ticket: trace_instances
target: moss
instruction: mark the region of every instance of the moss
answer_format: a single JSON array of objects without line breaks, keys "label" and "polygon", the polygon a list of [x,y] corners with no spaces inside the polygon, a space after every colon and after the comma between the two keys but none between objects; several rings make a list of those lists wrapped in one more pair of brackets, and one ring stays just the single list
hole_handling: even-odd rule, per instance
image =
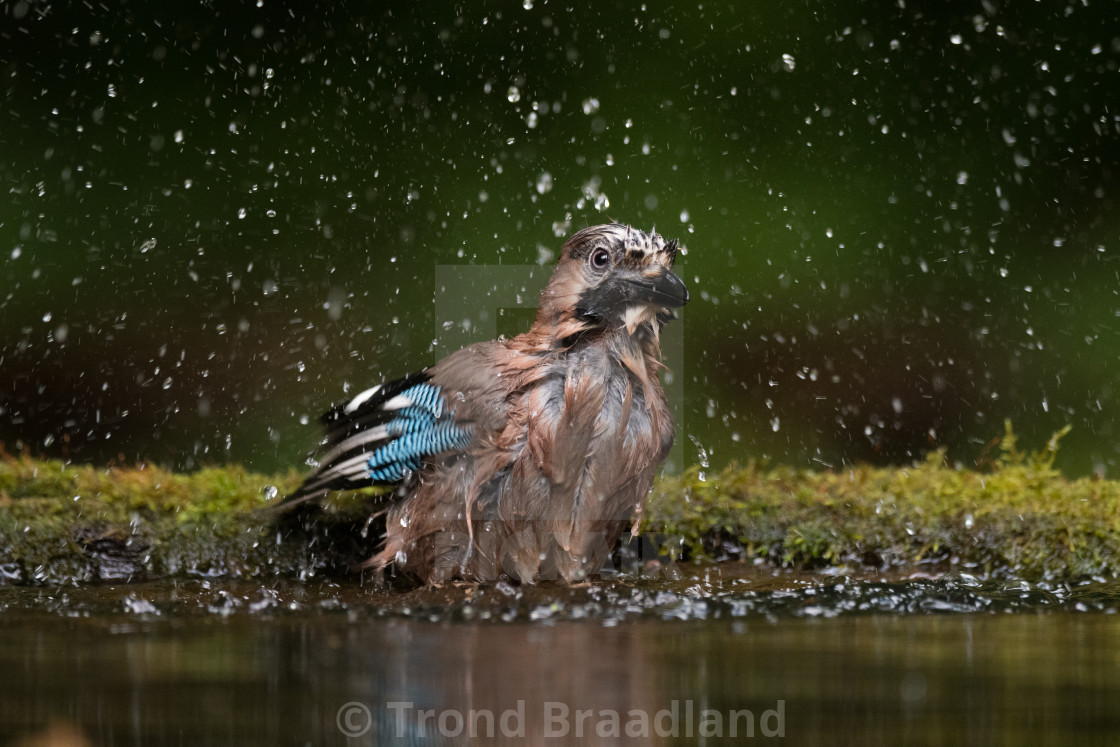
[{"label": "moss", "polygon": [[[340,563],[332,552],[334,541],[313,541],[300,521],[276,522],[275,517],[261,510],[268,506],[267,494],[293,490],[300,478],[295,471],[281,477],[253,474],[240,467],[211,468],[185,475],[147,466],[105,469],[24,458],[0,460],[0,582],[69,584],[95,580],[127,580],[178,575],[262,575],[270,573],[315,573]],[[333,524],[349,527],[355,518],[342,516]],[[332,521],[325,521],[321,531],[330,532]]]},{"label": "moss", "polygon": [[682,538],[682,543],[662,543],[666,547],[682,547],[692,558],[709,559],[734,555],[764,559],[784,566],[869,565],[877,568],[923,566],[958,567],[985,574],[1005,573],[1027,578],[1065,579],[1120,574],[1120,482],[1089,478],[1069,480],[1052,468],[1059,441],[1068,429],[1055,434],[1041,451],[1030,453],[1021,452],[1009,423],[998,445],[1000,455],[983,470],[962,470],[947,466],[943,451],[932,453],[925,462],[906,468],[860,468],[822,473],[781,468],[762,470],[753,462],[744,467],[733,465],[706,480],[695,467],[678,478],[661,480],[651,495],[645,516],[644,528]]},{"label": "moss", "polygon": [[[905,468],[854,467],[843,471],[817,472],[749,463],[704,476],[697,467],[657,483],[642,518],[645,531],[667,535],[660,545],[699,561],[745,559],[789,567],[856,566],[880,569],[966,569],[975,574],[1009,574],[1031,579],[1064,579],[1120,575],[1120,482],[1087,478],[1068,481],[1052,467],[1063,430],[1035,453],[1021,451],[1009,424],[980,469],[964,470],[947,466],[943,452],[934,452],[924,462]],[[280,516],[264,511],[270,493],[286,494],[300,482],[295,471],[279,476],[255,474],[233,465],[180,474],[148,466],[104,469],[23,458],[0,460],[0,583],[64,583],[187,575],[222,576],[307,575],[346,567],[370,554],[380,530],[366,526],[380,494],[375,490],[337,496],[321,512]]]}]

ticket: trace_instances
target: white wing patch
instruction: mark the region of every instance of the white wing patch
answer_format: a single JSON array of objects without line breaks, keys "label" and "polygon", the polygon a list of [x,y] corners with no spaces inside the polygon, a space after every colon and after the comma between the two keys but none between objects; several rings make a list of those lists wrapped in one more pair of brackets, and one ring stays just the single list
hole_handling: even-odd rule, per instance
[{"label": "white wing patch", "polygon": [[382,409],[388,411],[392,411],[401,409],[412,406],[414,403],[413,399],[403,394],[399,394],[390,399],[381,406]]},{"label": "white wing patch", "polygon": [[367,401],[381,389],[381,385],[377,385],[360,393],[355,397],[345,406],[344,411],[347,414],[354,413],[362,404]]}]

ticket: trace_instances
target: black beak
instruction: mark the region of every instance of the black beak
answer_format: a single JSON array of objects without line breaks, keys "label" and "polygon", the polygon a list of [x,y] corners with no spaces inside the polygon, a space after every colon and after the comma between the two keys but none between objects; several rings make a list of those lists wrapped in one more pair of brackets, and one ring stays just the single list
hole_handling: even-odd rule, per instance
[{"label": "black beak", "polygon": [[689,295],[686,287],[679,277],[667,269],[657,276],[652,278],[642,276],[626,277],[624,281],[628,284],[632,300],[645,302],[658,306],[670,308],[678,308],[683,306],[689,301]]}]

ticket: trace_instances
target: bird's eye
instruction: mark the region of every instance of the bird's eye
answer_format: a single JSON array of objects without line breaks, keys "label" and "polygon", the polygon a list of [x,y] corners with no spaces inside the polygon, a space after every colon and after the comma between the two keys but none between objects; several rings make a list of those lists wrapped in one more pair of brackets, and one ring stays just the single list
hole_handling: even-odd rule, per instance
[{"label": "bird's eye", "polygon": [[608,267],[610,260],[610,253],[604,248],[597,248],[592,253],[589,260],[592,267],[597,270],[603,270]]}]

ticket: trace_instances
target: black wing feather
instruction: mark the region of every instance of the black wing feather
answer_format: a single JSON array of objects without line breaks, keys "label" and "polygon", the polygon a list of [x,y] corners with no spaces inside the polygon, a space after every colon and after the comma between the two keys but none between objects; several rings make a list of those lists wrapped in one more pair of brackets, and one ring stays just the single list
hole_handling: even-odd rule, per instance
[{"label": "black wing feather", "polygon": [[373,480],[364,465],[371,451],[392,437],[383,431],[397,416],[396,411],[383,409],[386,404],[409,389],[430,379],[428,371],[421,371],[364,391],[353,398],[331,408],[320,418],[326,432],[316,452],[319,460],[317,468],[297,490],[275,506],[279,509],[286,509],[324,497],[330,491],[350,490],[375,485],[395,484],[396,480]]}]

